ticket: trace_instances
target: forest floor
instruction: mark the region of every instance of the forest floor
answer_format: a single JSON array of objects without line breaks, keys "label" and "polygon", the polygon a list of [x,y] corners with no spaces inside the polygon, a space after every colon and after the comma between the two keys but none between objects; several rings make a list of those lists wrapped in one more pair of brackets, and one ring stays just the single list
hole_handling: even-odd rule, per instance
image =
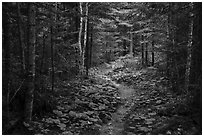
[{"label": "forest floor", "polygon": [[64,82],[56,88],[56,106],[52,113],[44,115],[41,118],[35,117],[33,123],[27,127],[34,134],[44,134],[67,135],[78,135],[76,134],[85,135],[94,135],[92,134],[101,135],[145,135],[166,134],[175,135],[200,134],[198,125],[197,116],[192,116],[191,112],[186,102],[184,95],[178,95],[168,90],[166,78],[153,67],[143,68],[139,68],[139,59],[137,58],[132,59],[123,57],[109,64],[104,64],[96,68],[92,68],[90,71],[90,78],[82,81],[78,80],[78,79],[71,82]]}]

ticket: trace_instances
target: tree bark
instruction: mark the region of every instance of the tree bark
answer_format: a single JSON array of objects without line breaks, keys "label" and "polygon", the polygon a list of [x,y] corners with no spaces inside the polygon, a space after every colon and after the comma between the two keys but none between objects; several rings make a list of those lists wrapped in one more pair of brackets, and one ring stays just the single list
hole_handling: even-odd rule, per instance
[{"label": "tree bark", "polygon": [[145,45],[145,65],[148,66],[148,42],[146,42]]},{"label": "tree bark", "polygon": [[[10,80],[10,62],[11,64],[10,59],[10,49],[9,36],[10,26],[9,21],[9,17],[7,11],[3,8],[2,12],[3,11],[2,15],[3,15],[2,21],[3,37],[3,43],[2,47],[3,45],[4,61],[4,71],[5,75],[4,78],[6,78],[2,81],[3,83],[3,91],[2,95],[6,96],[6,100],[5,104],[6,108],[5,107],[6,111],[5,125],[2,125],[8,127],[9,125],[10,116],[9,107],[9,103],[10,89],[9,91],[10,85],[9,86]],[[6,4],[3,5],[6,6]]]},{"label": "tree bark", "polygon": [[171,25],[172,21],[171,23],[172,15],[172,6],[170,2],[168,4],[168,20],[167,33],[167,37],[169,42],[168,43],[166,53],[166,63],[167,61],[166,70],[166,74],[168,79],[170,79],[170,68],[171,66],[170,67],[171,61],[171,52],[172,52],[170,47],[171,47],[172,38],[171,35],[172,35],[171,32]]},{"label": "tree bark", "polygon": [[142,40],[141,47],[142,59],[142,66],[144,66],[144,42],[143,44],[144,40],[144,36],[142,34],[141,38]]},{"label": "tree bark", "polygon": [[82,2],[79,3],[80,17],[80,23],[79,34],[78,38],[79,52],[79,69],[81,76],[83,73],[83,64],[82,66],[83,62],[83,58],[82,57],[83,53],[82,49],[83,51],[82,46],[81,40],[82,42],[81,38],[82,38],[83,24],[83,11]]},{"label": "tree bark", "polygon": [[133,31],[132,33],[133,29],[131,27],[130,37],[131,41],[130,42],[130,51],[129,53],[132,57],[133,55]]},{"label": "tree bark", "polygon": [[29,13],[28,17],[29,33],[28,53],[28,60],[29,60],[27,68],[27,86],[28,86],[26,94],[25,103],[25,120],[26,122],[30,122],[32,120],[33,102],[35,86],[34,82],[35,76],[35,52],[36,36],[35,31],[36,33],[35,26],[36,25],[35,23],[36,19],[35,21],[36,12],[35,5],[34,3],[29,3]]},{"label": "tree bark", "polygon": [[[190,19],[189,30],[189,34],[188,38],[189,37],[187,48],[187,58],[186,65],[185,80],[185,90],[188,94],[189,80],[191,66],[191,62],[192,52],[191,54],[192,50],[193,38],[193,20],[192,16],[193,18],[193,14],[192,12],[188,13],[191,15],[189,15]],[[190,3],[189,5],[191,8],[192,10],[193,8],[193,3]]]},{"label": "tree bark", "polygon": [[89,62],[90,64],[89,65],[91,68],[92,64],[92,54],[93,40],[93,25],[92,27],[93,23],[91,26],[91,34],[90,38],[91,36],[90,41],[90,46],[89,53],[90,51],[89,56],[89,60],[90,58]]},{"label": "tree bark", "polygon": [[43,69],[44,64],[44,60],[45,50],[45,38],[46,38],[44,33],[43,38],[43,44],[42,55],[40,68],[41,74],[44,72],[44,67]]},{"label": "tree bark", "polygon": [[22,16],[20,10],[20,3],[17,3],[17,7],[18,21],[18,27],[19,37],[19,41],[21,53],[20,52],[21,62],[21,72],[22,76],[24,76],[25,70],[25,56],[24,51],[25,43],[24,45],[23,34],[24,36],[23,31],[22,22],[23,24],[22,20]]},{"label": "tree bark", "polygon": [[85,16],[84,20],[85,24],[84,31],[84,41],[82,53],[82,75],[84,75],[85,67],[85,53],[86,55],[85,51],[86,53],[87,39],[87,33],[88,19],[88,1],[85,5]]},{"label": "tree bark", "polygon": [[50,29],[50,33],[51,37],[50,35],[51,39],[51,42],[50,40],[51,44],[51,78],[52,76],[51,80],[52,78],[51,86],[51,90],[53,93],[54,89],[54,49],[53,36],[53,26],[51,25]]},{"label": "tree bark", "polygon": [[154,41],[152,41],[152,66],[154,66]]},{"label": "tree bark", "polygon": [[189,80],[189,91],[193,91],[191,92],[191,96],[193,96],[193,101],[192,106],[195,110],[197,109],[199,114],[198,118],[198,124],[200,133],[202,133],[202,3],[200,2],[194,2],[193,5],[194,20],[193,21],[193,34],[192,51],[191,64]]},{"label": "tree bark", "polygon": [[123,56],[127,55],[126,54],[126,40],[124,38],[123,43]]},{"label": "tree bark", "polygon": [[90,57],[89,53],[90,55],[90,41],[89,43],[90,39],[89,33],[90,31],[90,26],[89,19],[86,21],[88,22],[87,25],[87,36],[86,49],[85,54],[86,52],[86,59],[85,57],[86,63],[85,62],[86,66],[86,76],[90,75],[88,73],[88,71],[90,67],[89,65],[90,63],[89,64],[90,59],[89,57]]}]

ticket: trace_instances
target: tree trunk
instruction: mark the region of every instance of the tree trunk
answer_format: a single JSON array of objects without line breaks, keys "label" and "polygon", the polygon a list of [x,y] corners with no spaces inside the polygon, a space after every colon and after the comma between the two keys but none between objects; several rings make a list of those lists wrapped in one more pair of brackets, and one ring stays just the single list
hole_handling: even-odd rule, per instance
[{"label": "tree trunk", "polygon": [[144,38],[142,34],[141,38],[142,38],[141,42],[142,40],[141,47],[142,59],[142,66],[144,66],[144,45],[143,41],[144,43]]},{"label": "tree trunk", "polygon": [[35,52],[36,36],[35,31],[36,33],[35,26],[35,16],[36,12],[35,5],[34,3],[29,3],[29,13],[28,17],[29,29],[29,35],[28,52],[28,60],[29,60],[27,68],[28,73],[27,80],[27,86],[28,86],[26,94],[25,103],[25,121],[30,122],[32,120],[33,102],[35,86],[34,82],[35,76]]},{"label": "tree trunk", "polygon": [[192,105],[193,109],[198,110],[199,116],[197,117],[198,119],[198,124],[200,132],[201,134],[202,130],[202,3],[200,2],[197,2],[193,3],[193,11],[194,15],[193,20],[193,33],[192,49],[191,54],[192,52],[191,60],[191,64],[189,80],[189,91],[193,91],[191,93],[191,96],[193,96],[193,101]]},{"label": "tree trunk", "polygon": [[167,37],[169,42],[167,46],[166,56],[166,60],[167,64],[166,67],[166,74],[168,79],[170,79],[170,71],[171,57],[171,52],[172,52],[170,47],[171,47],[172,38],[171,35],[172,35],[171,32],[171,25],[172,11],[172,6],[170,2],[168,4],[168,22],[167,33]]},{"label": "tree trunk", "polygon": [[146,50],[145,51],[145,66],[148,66],[148,42],[146,42],[145,45]]},{"label": "tree trunk", "polygon": [[82,42],[81,38],[82,38],[83,24],[83,11],[82,2],[79,3],[80,13],[80,26],[78,39],[79,51],[79,69],[81,76],[83,73],[83,60],[82,55],[83,57],[82,45],[81,40]]},{"label": "tree trunk", "polygon": [[[187,50],[187,58],[186,65],[185,80],[185,90],[188,94],[189,80],[190,73],[191,61],[191,55],[192,57],[191,53],[192,55],[191,51],[192,52],[193,36],[193,17],[192,19],[193,15],[192,14],[194,13],[190,12],[189,15],[190,13],[189,18],[190,18],[189,31]],[[191,8],[192,10],[193,8],[193,3],[190,3],[189,5]]]},{"label": "tree trunk", "polygon": [[51,41],[51,78],[52,76],[51,89],[53,93],[54,89],[54,49],[53,36],[53,26],[51,25],[50,29],[50,33],[51,37],[50,35],[51,39],[50,43]]},{"label": "tree trunk", "polygon": [[124,38],[123,43],[123,56],[127,55],[126,54],[126,40]]},{"label": "tree trunk", "polygon": [[[93,40],[93,26],[91,26],[91,35],[90,42],[90,46],[89,53],[90,51],[89,56],[89,60],[90,58],[89,62],[90,64],[89,65],[91,68],[92,64],[92,54]],[[92,25],[93,25],[93,24],[92,23]]]},{"label": "tree trunk", "polygon": [[154,66],[154,41],[152,41],[152,66]]},{"label": "tree trunk", "polygon": [[[5,123],[6,124],[1,126],[5,126],[8,127],[9,125],[10,116],[9,109],[9,101],[10,89],[9,91],[10,85],[9,86],[10,80],[10,50],[9,35],[10,27],[8,14],[6,10],[4,12],[4,7],[3,9],[3,13],[2,11],[3,16],[2,21],[3,37],[3,43],[2,47],[3,45],[4,61],[4,68],[3,66],[5,75],[3,78],[6,78],[2,81],[3,85],[3,91],[2,95],[5,96],[6,96],[6,100],[5,104],[6,108],[2,108],[6,110]],[[6,4],[3,5],[6,6]],[[4,105],[3,103],[2,105]],[[4,124],[4,121],[3,122]]]},{"label": "tree trunk", "polygon": [[85,16],[84,20],[85,24],[84,31],[84,41],[82,53],[82,75],[84,75],[85,67],[85,55],[87,43],[87,31],[88,17],[88,3],[86,3],[85,6]]},{"label": "tree trunk", "polygon": [[132,57],[133,55],[133,35],[132,30],[134,29],[131,29],[130,36],[131,41],[130,42],[130,51],[129,53]]},{"label": "tree trunk", "polygon": [[23,24],[22,20],[22,16],[20,12],[20,3],[17,3],[17,7],[18,21],[18,27],[19,37],[19,41],[21,53],[20,52],[21,62],[21,72],[22,76],[24,76],[25,70],[25,60],[24,47],[25,47],[24,44],[25,46],[23,38],[24,34],[23,33],[23,29],[22,24],[23,26],[22,22]]},{"label": "tree trunk", "polygon": [[41,74],[44,72],[44,67],[43,69],[44,64],[44,60],[45,50],[45,33],[43,36],[43,44],[42,55],[40,68]]},{"label": "tree trunk", "polygon": [[90,31],[90,26],[89,19],[86,21],[88,22],[87,25],[87,38],[86,49],[85,54],[86,52],[86,59],[85,57],[86,61],[86,76],[88,76],[88,71],[90,67],[89,65],[90,63],[89,64],[90,58],[88,57],[90,57],[89,53],[90,55],[90,41],[89,43],[90,39],[89,33]]}]

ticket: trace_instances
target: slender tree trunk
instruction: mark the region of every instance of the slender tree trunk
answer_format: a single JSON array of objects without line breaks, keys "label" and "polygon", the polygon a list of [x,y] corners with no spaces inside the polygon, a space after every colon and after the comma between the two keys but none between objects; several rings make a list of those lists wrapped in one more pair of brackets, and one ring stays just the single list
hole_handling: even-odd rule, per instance
[{"label": "slender tree trunk", "polygon": [[[172,91],[177,92],[179,91],[178,78],[178,68],[176,56],[177,56],[176,50],[177,40],[176,42],[177,34],[177,30],[175,28],[171,28],[173,29],[170,29],[169,36],[170,42],[171,42],[169,46],[170,56],[169,54],[170,63],[169,61],[170,67],[169,65],[170,71],[170,76],[169,78],[171,83],[170,83]],[[169,20],[172,26],[177,26],[177,22],[176,17],[178,16],[173,16],[173,12],[171,9],[170,16],[170,20]],[[175,5],[175,3],[170,3],[170,8],[174,9]]]},{"label": "slender tree trunk", "polygon": [[85,55],[87,43],[87,32],[88,18],[88,3],[86,3],[85,6],[85,16],[84,20],[85,24],[84,31],[84,41],[82,53],[82,75],[84,75],[85,67]]},{"label": "slender tree trunk", "polygon": [[79,69],[81,76],[83,73],[83,62],[82,64],[83,60],[82,55],[83,57],[82,45],[81,40],[82,42],[81,38],[82,38],[83,24],[83,11],[82,2],[79,3],[80,17],[80,23],[79,34],[78,38],[79,52],[79,58],[80,56],[79,61]]},{"label": "slender tree trunk", "polygon": [[93,40],[93,25],[92,27],[93,23],[91,26],[91,34],[90,43],[90,47],[89,52],[90,50],[89,57],[90,60],[89,61],[90,65],[89,63],[90,68],[92,65],[92,54]]},{"label": "slender tree trunk", "polygon": [[[185,80],[185,90],[188,94],[189,80],[190,73],[191,61],[191,55],[192,57],[191,53],[192,55],[191,51],[192,52],[193,36],[193,23],[192,12],[190,12],[190,18],[191,18],[189,26],[189,35],[187,49],[187,60],[186,65]],[[192,10],[193,8],[193,3],[190,3],[190,6]]]},{"label": "slender tree trunk", "polygon": [[[9,125],[10,116],[9,107],[9,102],[10,88],[9,90],[10,86],[9,84],[10,82],[10,72],[11,74],[10,69],[10,50],[9,35],[10,27],[8,14],[6,10],[4,12],[4,8],[3,7],[3,11],[2,15],[3,13],[2,23],[3,27],[2,25],[3,33],[3,46],[2,44],[4,51],[4,67],[5,79],[1,82],[3,82],[3,90],[4,88],[2,95],[6,96],[6,106],[5,104],[6,108],[5,107],[6,111],[6,114],[5,125],[2,125],[8,127]],[[3,5],[6,6],[6,5],[7,4]]]},{"label": "slender tree trunk", "polygon": [[30,122],[32,120],[33,102],[35,86],[34,82],[35,76],[35,46],[36,42],[35,23],[35,13],[36,15],[35,4],[33,3],[29,3],[29,13],[28,17],[29,27],[29,37],[28,54],[28,60],[29,60],[27,68],[28,73],[27,82],[28,89],[26,93],[25,104],[25,121]]},{"label": "slender tree trunk", "polygon": [[152,66],[154,66],[154,41],[152,41]]},{"label": "slender tree trunk", "polygon": [[144,36],[143,35],[141,36],[142,40],[141,47],[142,59],[142,66],[144,66],[144,42],[143,44],[144,40]]},{"label": "slender tree trunk", "polygon": [[50,33],[51,37],[50,35],[51,39],[50,43],[51,41],[51,78],[52,76],[51,89],[53,93],[54,89],[54,48],[53,35],[53,26],[51,25],[50,29]]},{"label": "slender tree trunk", "polygon": [[148,66],[148,42],[146,42],[145,45],[146,50],[145,51],[145,65]]},{"label": "slender tree trunk", "polygon": [[126,40],[124,38],[123,43],[123,56],[127,55],[126,54]]},{"label": "slender tree trunk", "polygon": [[86,76],[90,75],[88,73],[88,71],[90,67],[89,65],[90,63],[89,64],[90,58],[89,59],[90,55],[89,57],[90,51],[90,41],[89,43],[90,39],[89,33],[90,31],[90,26],[89,19],[86,21],[88,21],[87,26],[87,38],[86,49],[85,54],[86,52],[86,59],[85,57],[86,61]]},{"label": "slender tree trunk", "polygon": [[130,51],[129,53],[132,57],[133,55],[133,31],[132,33],[133,29],[131,29],[130,36],[131,41],[130,42]]},{"label": "slender tree trunk", "polygon": [[23,35],[24,37],[23,33],[22,20],[22,16],[20,12],[20,3],[17,3],[17,7],[18,19],[18,27],[19,37],[19,41],[21,52],[20,56],[21,58],[21,72],[22,76],[24,76],[25,70],[25,58],[24,49],[25,45],[24,47],[25,43],[24,45]]},{"label": "slender tree trunk", "polygon": [[170,77],[170,54],[171,50],[170,52],[171,40],[171,4],[169,1],[168,6],[168,22],[167,33],[167,37],[170,42],[168,44],[166,54],[166,63],[167,61],[166,70],[166,74],[169,79]]},{"label": "slender tree trunk", "polygon": [[43,67],[44,65],[44,61],[45,49],[45,33],[43,36],[43,44],[42,55],[40,69],[42,75],[44,69]]}]

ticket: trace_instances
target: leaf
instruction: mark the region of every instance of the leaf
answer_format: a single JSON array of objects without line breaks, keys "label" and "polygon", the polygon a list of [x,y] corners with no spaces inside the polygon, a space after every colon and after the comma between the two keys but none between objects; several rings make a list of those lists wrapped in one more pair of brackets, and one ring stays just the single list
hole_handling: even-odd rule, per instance
[{"label": "leaf", "polygon": [[148,115],[152,116],[156,115],[156,112],[151,112],[153,113],[148,113]]},{"label": "leaf", "polygon": [[65,130],[66,129],[66,125],[62,123],[60,123],[60,124],[56,126],[60,127],[61,130]]},{"label": "leaf", "polygon": [[69,114],[71,117],[75,117],[76,116],[76,112],[72,111],[70,111]]},{"label": "leaf", "polygon": [[89,120],[93,122],[97,122],[99,120],[94,118],[89,118]]},{"label": "leaf", "polygon": [[102,110],[106,108],[105,104],[101,104],[99,107],[99,110]]},{"label": "leaf", "polygon": [[138,129],[141,131],[147,132],[151,130],[145,127],[139,127]]},{"label": "leaf", "polygon": [[121,22],[117,25],[122,25],[128,27],[132,27],[133,25],[129,23],[125,22]]},{"label": "leaf", "polygon": [[53,110],[53,113],[59,116],[62,116],[63,114],[61,111],[57,110]]},{"label": "leaf", "polygon": [[156,104],[161,104],[161,102],[163,101],[160,100],[156,101]]},{"label": "leaf", "polygon": [[137,128],[135,127],[129,126],[131,127],[128,128],[133,129]]},{"label": "leaf", "polygon": [[88,111],[83,113],[86,113],[84,114],[91,115],[95,113],[92,111]]},{"label": "leaf", "polygon": [[70,131],[66,131],[62,132],[62,135],[72,135],[74,134]]}]

